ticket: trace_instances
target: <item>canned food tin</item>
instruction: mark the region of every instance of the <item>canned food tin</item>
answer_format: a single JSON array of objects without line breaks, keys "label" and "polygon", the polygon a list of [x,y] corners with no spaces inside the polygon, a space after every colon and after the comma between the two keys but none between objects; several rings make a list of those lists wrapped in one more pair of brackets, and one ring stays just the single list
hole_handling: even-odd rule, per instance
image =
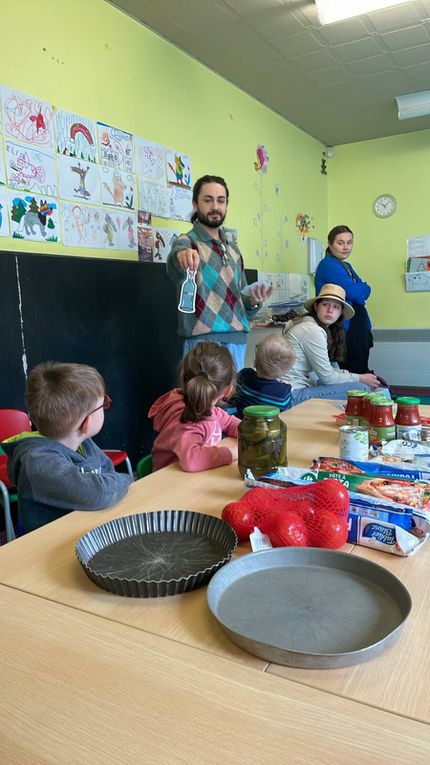
[{"label": "canned food tin", "polygon": [[354,426],[346,425],[339,428],[339,454],[340,458],[351,460],[362,461],[368,460],[369,456],[369,433],[368,429],[360,426]]}]

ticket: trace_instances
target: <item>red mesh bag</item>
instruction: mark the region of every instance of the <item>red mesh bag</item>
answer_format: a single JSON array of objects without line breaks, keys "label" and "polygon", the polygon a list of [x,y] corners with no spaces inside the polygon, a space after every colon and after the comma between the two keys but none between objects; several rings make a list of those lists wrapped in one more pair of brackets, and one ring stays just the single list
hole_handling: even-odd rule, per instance
[{"label": "red mesh bag", "polygon": [[340,547],[346,542],[348,530],[349,495],[347,489],[336,478],[296,487],[273,489],[258,488],[247,491],[241,499],[226,506],[222,513],[222,518],[233,526],[240,542],[247,539],[255,526],[268,535],[274,546],[314,546],[335,549]]}]

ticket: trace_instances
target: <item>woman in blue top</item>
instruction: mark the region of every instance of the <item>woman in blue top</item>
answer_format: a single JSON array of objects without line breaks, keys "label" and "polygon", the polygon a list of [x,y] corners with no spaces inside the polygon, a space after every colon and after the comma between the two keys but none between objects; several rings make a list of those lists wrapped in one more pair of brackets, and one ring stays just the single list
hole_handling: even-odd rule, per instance
[{"label": "woman in blue top", "polygon": [[352,305],[356,315],[349,321],[345,321],[346,339],[346,357],[343,366],[351,372],[362,374],[370,372],[368,365],[370,349],[374,346],[370,319],[365,306],[366,301],[370,294],[372,288],[359,277],[350,264],[346,262],[353,248],[353,233],[348,226],[342,225],[333,228],[328,235],[328,245],[325,256],[318,266],[315,275],[315,283],[316,295],[320,292],[322,286],[327,283],[337,284],[345,290],[347,302]]}]

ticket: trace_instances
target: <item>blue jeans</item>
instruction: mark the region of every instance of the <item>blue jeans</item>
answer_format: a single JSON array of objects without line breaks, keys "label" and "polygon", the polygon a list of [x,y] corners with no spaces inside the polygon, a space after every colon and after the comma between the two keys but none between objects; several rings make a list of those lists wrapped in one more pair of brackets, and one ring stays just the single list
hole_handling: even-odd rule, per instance
[{"label": "blue jeans", "polygon": [[[348,390],[363,390],[370,392],[370,388],[364,384],[353,382],[328,385],[319,385],[292,390],[292,407],[306,400],[314,398],[331,399],[341,399],[346,400]],[[376,392],[383,394],[390,399],[391,397],[389,390],[386,388],[378,388]]]},{"label": "blue jeans", "polygon": [[[238,373],[244,366],[246,351],[246,344],[227,343],[222,341],[217,343],[227,348],[231,355],[235,364]],[[183,348],[183,357],[194,347],[200,342],[202,342],[202,338],[196,339],[192,338],[184,339]]]}]

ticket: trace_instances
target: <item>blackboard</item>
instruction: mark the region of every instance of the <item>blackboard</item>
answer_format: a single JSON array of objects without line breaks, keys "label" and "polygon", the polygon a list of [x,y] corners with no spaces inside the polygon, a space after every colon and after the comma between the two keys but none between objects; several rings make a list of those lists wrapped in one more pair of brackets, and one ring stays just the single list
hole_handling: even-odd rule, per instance
[{"label": "blackboard", "polygon": [[[106,415],[104,428],[95,439],[101,448],[126,449],[134,466],[139,458],[150,451],[154,435],[147,412],[154,400],[176,384],[178,363],[181,357],[182,343],[177,334],[177,315],[175,289],[162,264],[107,259],[5,252],[0,252],[0,280],[2,296],[0,316],[0,408],[25,408],[26,371],[42,361],[50,360],[86,363],[96,367],[104,377],[113,405]],[[251,270],[246,272],[249,283],[257,279],[257,271]]]}]

